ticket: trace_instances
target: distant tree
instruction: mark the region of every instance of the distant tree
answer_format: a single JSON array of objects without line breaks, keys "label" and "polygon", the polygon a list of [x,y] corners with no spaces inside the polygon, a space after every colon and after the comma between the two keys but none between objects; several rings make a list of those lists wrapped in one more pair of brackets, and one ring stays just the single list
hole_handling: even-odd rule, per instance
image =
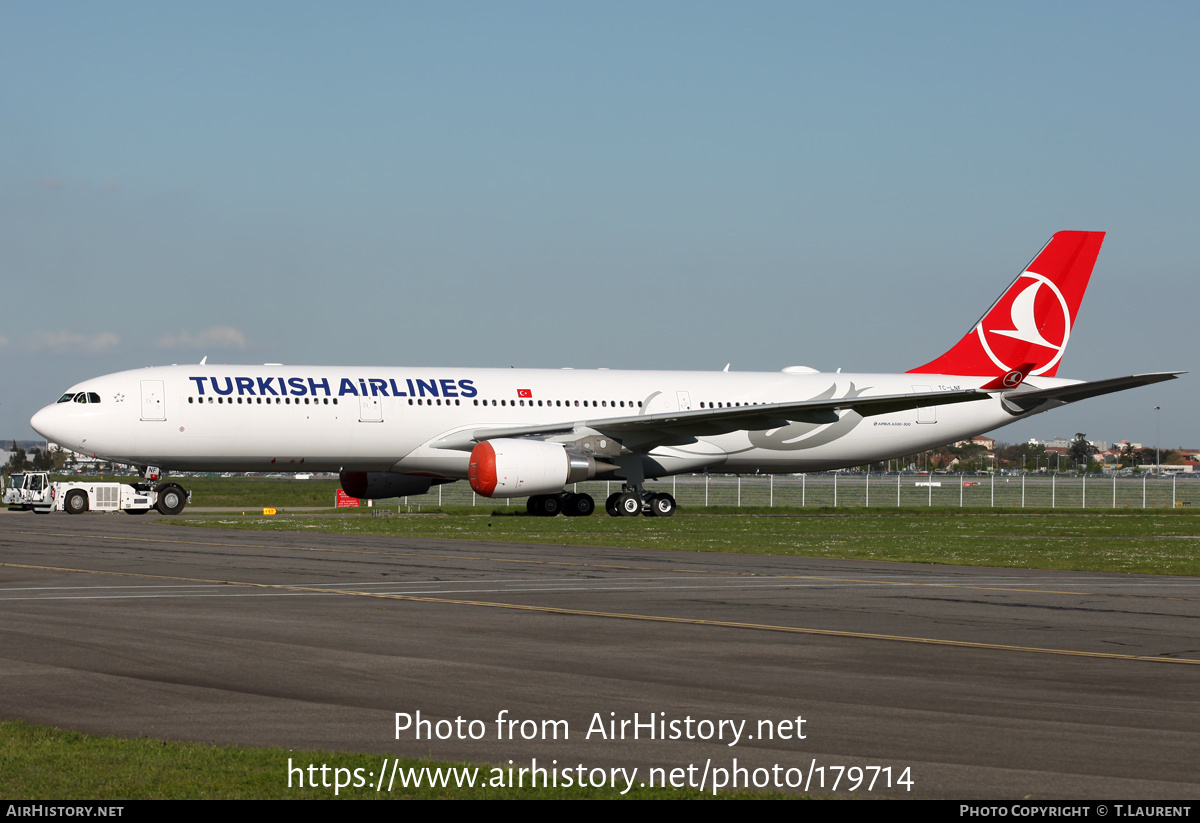
[{"label": "distant tree", "polygon": [[33,454],[32,467],[34,471],[51,471],[53,468],[53,462],[48,449],[35,449]]},{"label": "distant tree", "polygon": [[28,463],[26,453],[23,449],[19,448],[15,439],[13,442],[12,454],[5,468],[8,473],[17,473],[25,471]]},{"label": "distant tree", "polygon": [[53,470],[60,473],[70,466],[73,461],[73,451],[59,447],[51,450],[51,457],[53,464]]},{"label": "distant tree", "polygon": [[1154,466],[1156,459],[1156,453],[1154,448],[1142,448],[1134,452],[1137,464],[1144,466]]},{"label": "distant tree", "polygon": [[1137,464],[1137,454],[1129,442],[1125,442],[1121,448],[1118,460],[1119,466],[1123,468],[1134,468]]},{"label": "distant tree", "polygon": [[997,443],[994,450],[999,468],[1024,468],[1031,448],[1026,444],[1007,444]]},{"label": "distant tree", "polygon": [[1083,433],[1077,433],[1075,437],[1068,446],[1067,453],[1071,460],[1082,468],[1086,469],[1091,460],[1091,458],[1097,451],[1096,447],[1086,441],[1086,435]]}]

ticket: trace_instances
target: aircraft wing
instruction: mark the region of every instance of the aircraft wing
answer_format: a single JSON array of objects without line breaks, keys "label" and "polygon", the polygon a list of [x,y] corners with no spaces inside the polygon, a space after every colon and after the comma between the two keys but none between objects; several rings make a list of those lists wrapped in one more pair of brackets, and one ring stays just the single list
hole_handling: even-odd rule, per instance
[{"label": "aircraft wing", "polygon": [[1170,380],[1186,372],[1170,372],[1148,373],[1074,384],[1051,388],[1011,392],[1003,395],[1003,402],[1013,413],[1025,413],[1045,403],[1054,403],[1060,405],[1123,390]]},{"label": "aircraft wing", "polygon": [[792,422],[833,423],[839,419],[838,411],[853,411],[865,417],[913,409],[984,400],[992,396],[989,392],[972,389],[956,391],[912,393],[876,396],[862,396],[667,412],[617,417],[595,418],[551,424],[505,427],[489,427],[450,433],[429,445],[439,448],[469,450],[481,441],[513,437],[562,434],[580,430],[599,432],[618,440],[636,436],[639,448],[646,449],[698,436],[712,436],[740,430],[765,430],[785,426]]},{"label": "aircraft wing", "polygon": [[792,402],[670,412],[586,421],[584,425],[619,438],[624,432],[659,431],[688,436],[715,435],[740,430],[763,430],[785,426],[792,422],[833,423],[839,419],[838,411],[853,411],[864,417],[912,409],[989,399],[990,393],[972,389],[959,391],[912,393],[865,397],[846,397]]}]

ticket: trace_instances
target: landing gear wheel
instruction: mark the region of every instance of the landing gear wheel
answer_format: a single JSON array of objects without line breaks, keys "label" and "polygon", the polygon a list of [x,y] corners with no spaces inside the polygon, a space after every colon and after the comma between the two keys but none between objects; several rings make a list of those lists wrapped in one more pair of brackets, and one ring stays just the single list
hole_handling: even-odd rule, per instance
[{"label": "landing gear wheel", "polygon": [[605,505],[605,509],[608,515],[614,517],[622,516],[622,513],[619,508],[619,501],[621,497],[621,493],[617,492],[609,495],[606,500]]},{"label": "landing gear wheel", "polygon": [[629,492],[620,494],[617,506],[621,516],[638,516],[641,512],[641,503],[637,495]]},{"label": "landing gear wheel", "polygon": [[649,505],[646,513],[648,516],[661,517],[669,517],[673,515],[676,509],[676,501],[670,494],[664,493],[652,495],[649,501]]},{"label": "landing gear wheel", "polygon": [[89,508],[87,493],[80,489],[75,489],[68,492],[64,500],[64,510],[70,514],[79,514],[86,513]]},{"label": "landing gear wheel", "polygon": [[175,484],[161,485],[157,490],[158,497],[154,507],[163,515],[179,515],[183,510],[187,501],[186,492],[179,486]]},{"label": "landing gear wheel", "polygon": [[583,517],[590,516],[593,512],[595,508],[595,503],[593,498],[587,494],[572,494],[564,504],[564,515],[571,517]]},{"label": "landing gear wheel", "polygon": [[543,495],[539,503],[539,515],[546,517],[553,517],[559,514],[563,507],[563,502],[558,495]]},{"label": "landing gear wheel", "polygon": [[527,515],[532,516],[540,516],[540,502],[543,496],[541,495],[533,495],[528,498],[526,508]]}]

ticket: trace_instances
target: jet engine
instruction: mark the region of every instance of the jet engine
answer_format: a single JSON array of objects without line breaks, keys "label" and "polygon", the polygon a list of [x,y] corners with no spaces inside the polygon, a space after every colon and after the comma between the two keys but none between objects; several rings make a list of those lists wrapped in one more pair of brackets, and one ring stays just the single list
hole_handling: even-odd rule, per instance
[{"label": "jet engine", "polygon": [[483,442],[475,446],[471,453],[468,476],[471,487],[478,493],[487,497],[514,497],[558,493],[566,484],[592,479],[599,472],[617,468],[605,463],[597,463],[594,457],[569,451],[563,444],[533,440],[515,439],[497,439]]},{"label": "jet engine", "polygon": [[426,493],[434,482],[434,477],[409,475],[392,472],[341,472],[339,477],[343,491],[349,496],[362,499],[385,499]]}]

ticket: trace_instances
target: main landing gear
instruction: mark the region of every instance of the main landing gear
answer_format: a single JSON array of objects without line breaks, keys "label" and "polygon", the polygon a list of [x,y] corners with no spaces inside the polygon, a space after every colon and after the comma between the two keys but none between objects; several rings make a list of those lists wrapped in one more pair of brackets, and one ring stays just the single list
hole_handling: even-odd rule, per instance
[{"label": "main landing gear", "polygon": [[[624,486],[622,491],[611,495],[606,499],[605,510],[611,517],[630,516],[671,517],[676,511],[676,500],[672,495],[665,493],[646,494],[640,487]],[[596,507],[591,495],[563,492],[556,494],[535,495],[528,498],[526,511],[529,516],[553,517],[561,513],[567,516],[590,516]]]},{"label": "main landing gear", "polygon": [[562,492],[557,494],[531,496],[527,502],[527,513],[532,516],[553,517],[560,513],[568,517],[579,516],[590,516],[595,508],[594,498],[587,494],[579,494],[568,492]]},{"label": "main landing gear", "polygon": [[640,487],[625,486],[622,491],[609,496],[606,501],[606,512],[613,517],[645,515],[655,517],[671,517],[676,511],[676,501],[672,495],[665,493],[646,494]]}]

